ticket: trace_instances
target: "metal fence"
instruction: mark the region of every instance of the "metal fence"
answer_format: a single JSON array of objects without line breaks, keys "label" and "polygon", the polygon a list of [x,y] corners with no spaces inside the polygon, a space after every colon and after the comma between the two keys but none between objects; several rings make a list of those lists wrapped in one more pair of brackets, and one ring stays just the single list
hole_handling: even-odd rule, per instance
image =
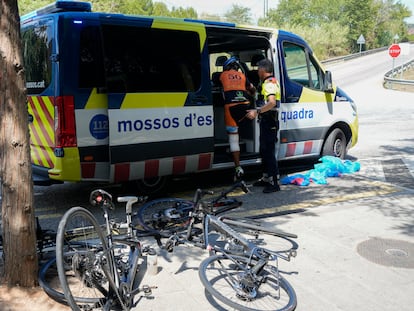
[{"label": "metal fence", "polygon": [[359,57],[368,55],[384,51],[388,49],[388,47],[383,47],[375,49],[360,52],[343,56],[332,58],[322,61],[322,63],[327,64],[329,63],[342,62],[357,58]]}]

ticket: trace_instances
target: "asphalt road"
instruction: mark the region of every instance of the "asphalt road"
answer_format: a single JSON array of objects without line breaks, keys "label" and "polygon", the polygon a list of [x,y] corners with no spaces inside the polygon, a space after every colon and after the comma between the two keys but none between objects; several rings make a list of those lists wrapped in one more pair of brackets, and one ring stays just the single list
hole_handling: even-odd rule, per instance
[{"label": "asphalt road", "polygon": [[[332,71],[334,81],[344,89],[357,103],[360,127],[358,144],[349,151],[349,159],[361,162],[361,170],[358,174],[358,178],[388,182],[397,185],[414,188],[413,174],[414,170],[414,93],[408,93],[384,89],[382,85],[384,73],[392,67],[392,60],[386,51],[342,63],[329,65],[328,69]],[[48,187],[35,186],[35,193],[36,214],[40,217],[42,226],[56,228],[58,220],[69,207],[77,205],[88,205],[89,191],[101,185],[94,184],[73,184],[67,183]],[[198,174],[176,179],[168,185],[165,195],[191,198],[193,191],[198,187],[208,188],[223,187],[231,183],[231,175],[225,171],[217,173]],[[292,190],[282,191],[283,195],[277,196],[282,198],[277,204],[293,204],[306,201],[307,193],[319,192],[320,188],[316,190],[296,187]],[[102,185],[116,196],[126,194],[136,194],[133,190],[120,187]],[[253,181],[259,174],[256,168],[252,168],[247,171],[246,180]],[[264,206],[270,196],[257,196],[254,201]],[[308,163],[299,170],[312,168],[313,163]],[[336,192],[340,197],[341,192],[339,188]],[[291,169],[284,172],[292,173]],[[313,197],[318,194],[308,194]]]}]

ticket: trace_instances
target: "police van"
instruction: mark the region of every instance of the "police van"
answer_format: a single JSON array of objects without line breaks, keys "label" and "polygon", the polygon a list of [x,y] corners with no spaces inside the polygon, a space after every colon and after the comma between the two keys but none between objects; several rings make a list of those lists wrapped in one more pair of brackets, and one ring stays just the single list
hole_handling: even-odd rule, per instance
[{"label": "police van", "polygon": [[[238,58],[251,82],[258,84],[257,61],[264,58],[272,59],[276,76],[281,86],[280,127],[277,157],[281,165],[286,160],[332,155],[344,158],[348,149],[356,144],[358,135],[357,109],[352,99],[332,83],[331,73],[325,70],[305,41],[297,35],[285,31],[238,25],[231,23],[92,12],[90,2],[59,1],[21,17],[21,29],[28,95],[29,124],[31,141],[31,157],[36,184],[69,181],[121,183],[136,180],[143,190],[150,190],[160,186],[170,176],[233,167],[224,120],[222,88],[217,81],[225,61],[233,55]],[[253,121],[240,129],[241,166],[260,164],[258,129],[258,123]]]}]

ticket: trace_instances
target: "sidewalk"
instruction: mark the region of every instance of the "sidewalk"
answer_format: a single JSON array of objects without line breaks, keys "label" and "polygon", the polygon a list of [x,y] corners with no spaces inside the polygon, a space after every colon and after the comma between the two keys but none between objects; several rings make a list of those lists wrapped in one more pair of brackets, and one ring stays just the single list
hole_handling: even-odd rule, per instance
[{"label": "sidewalk", "polygon": [[[285,215],[266,219],[281,229],[298,234],[299,249],[298,256],[290,262],[279,262],[285,277],[295,288],[298,301],[297,311],[346,311],[411,310],[414,302],[414,236],[414,197],[411,191],[400,191],[391,195],[362,198],[352,201],[335,203],[308,209],[304,212]],[[143,299],[134,310],[161,310],[182,311],[226,310],[225,306],[219,307],[204,290],[198,277],[198,266],[201,260],[207,256],[206,252],[192,248],[178,247],[173,253],[164,257],[162,253],[158,256],[159,273],[155,276],[145,276],[144,284],[159,286],[153,291],[155,299],[151,300]]]},{"label": "sidewalk", "polygon": [[[263,196],[260,189],[253,189],[252,193],[242,197],[243,205],[233,213],[253,216],[267,215],[265,220],[283,230],[298,234],[299,254],[290,262],[280,261],[280,268],[286,278],[293,286],[296,292],[298,302],[297,311],[386,311],[391,310],[408,311],[413,309],[414,297],[414,191],[402,188],[398,188],[386,183],[362,180],[355,176],[334,180],[327,186],[304,187],[284,186],[281,192]],[[165,311],[193,311],[228,310],[227,306],[219,305],[207,294],[198,277],[198,268],[201,261],[208,256],[207,251],[183,246],[179,246],[171,253],[165,253],[156,248],[158,252],[158,273],[154,275],[145,274],[143,285],[158,286],[153,291],[153,299],[142,298],[132,310]],[[62,311],[70,309],[52,301],[40,289],[29,291],[16,288],[8,291],[4,286],[0,288],[0,311],[34,310]],[[276,217],[271,215],[283,209],[288,213]],[[154,241],[144,241],[144,244],[156,245]],[[269,240],[269,249],[273,241]]]}]

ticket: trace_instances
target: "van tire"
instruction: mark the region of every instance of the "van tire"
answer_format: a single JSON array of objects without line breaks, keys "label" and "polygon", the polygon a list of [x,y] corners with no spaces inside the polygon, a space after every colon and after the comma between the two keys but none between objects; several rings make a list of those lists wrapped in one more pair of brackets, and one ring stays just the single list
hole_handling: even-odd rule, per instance
[{"label": "van tire", "polygon": [[159,176],[157,177],[145,179],[134,181],[135,186],[138,191],[139,195],[149,195],[158,194],[163,190],[165,186],[167,181],[167,177],[165,176]]},{"label": "van tire", "polygon": [[334,156],[343,159],[345,158],[346,154],[346,148],[347,144],[346,137],[344,133],[341,129],[337,128],[334,128],[329,134],[324,143],[323,149],[322,152],[322,156],[327,156],[325,155]]}]

